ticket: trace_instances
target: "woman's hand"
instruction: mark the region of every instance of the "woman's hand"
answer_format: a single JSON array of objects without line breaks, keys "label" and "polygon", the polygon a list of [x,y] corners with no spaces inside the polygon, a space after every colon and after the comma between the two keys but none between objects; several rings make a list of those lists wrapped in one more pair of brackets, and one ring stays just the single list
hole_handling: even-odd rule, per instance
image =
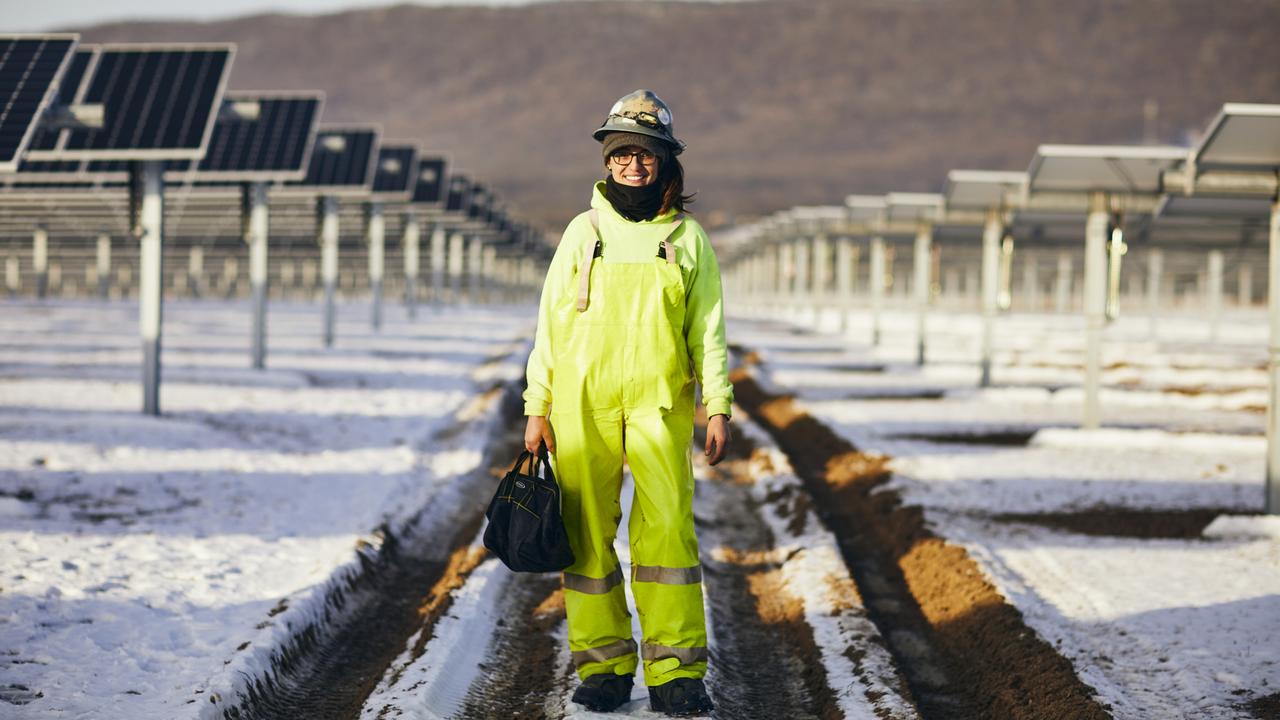
[{"label": "woman's hand", "polygon": [[530,453],[538,454],[540,444],[545,443],[547,450],[554,453],[555,447],[554,434],[546,417],[538,416],[529,416],[524,434],[524,446]]},{"label": "woman's hand", "polygon": [[711,417],[708,421],[704,453],[708,460],[710,465],[717,465],[724,457],[731,441],[731,436],[727,415],[718,414]]}]

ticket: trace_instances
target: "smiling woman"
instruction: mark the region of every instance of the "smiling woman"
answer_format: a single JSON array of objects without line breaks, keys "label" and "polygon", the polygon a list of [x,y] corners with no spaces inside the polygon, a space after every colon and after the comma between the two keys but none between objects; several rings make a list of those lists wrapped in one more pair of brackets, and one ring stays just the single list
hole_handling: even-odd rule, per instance
[{"label": "smiling woman", "polygon": [[[716,259],[702,226],[686,215],[682,168],[676,157],[684,147],[673,135],[671,111],[654,93],[642,89],[619,99],[593,137],[601,143],[607,178],[596,184],[591,209],[571,221],[557,249],[545,280],[535,344],[527,368],[525,446],[534,453],[545,442],[562,485],[563,516],[576,562],[563,573],[570,648],[582,682],[572,700],[595,711],[613,711],[628,701],[641,659],[652,709],[670,715],[697,715],[713,710],[703,682],[708,657],[698,548],[692,511],[693,481],[689,450],[693,428],[695,381],[701,384],[708,420],[705,452],[713,466],[723,458],[730,439],[728,423],[733,391],[728,379],[721,283]],[[630,521],[632,586],[644,640],[637,648],[624,593],[622,568],[612,546],[620,514],[624,453],[637,489]]]}]

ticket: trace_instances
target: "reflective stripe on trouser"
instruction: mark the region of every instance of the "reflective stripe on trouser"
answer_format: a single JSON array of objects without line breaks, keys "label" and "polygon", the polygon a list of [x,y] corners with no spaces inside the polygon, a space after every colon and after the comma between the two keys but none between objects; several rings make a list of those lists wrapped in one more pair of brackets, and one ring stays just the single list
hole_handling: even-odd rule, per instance
[{"label": "reflective stripe on trouser", "polygon": [[555,340],[551,424],[556,437],[555,471],[562,488],[563,516],[576,562],[565,571],[565,598],[570,646],[581,678],[604,672],[635,673],[637,657],[613,544],[621,514],[619,497],[624,449],[636,483],[629,527],[634,577],[632,587],[640,620],[646,683],[655,686],[679,677],[702,677],[706,668],[706,635],[697,544],[692,513],[693,478],[689,455],[693,424],[693,385],[682,332],[684,292],[679,266],[655,259],[653,264],[594,262],[587,310],[560,317],[553,333]]}]

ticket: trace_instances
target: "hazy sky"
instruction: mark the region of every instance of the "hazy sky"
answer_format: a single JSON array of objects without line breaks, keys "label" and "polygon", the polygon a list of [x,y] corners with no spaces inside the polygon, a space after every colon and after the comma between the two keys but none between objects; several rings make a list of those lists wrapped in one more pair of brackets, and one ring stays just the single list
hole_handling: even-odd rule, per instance
[{"label": "hazy sky", "polygon": [[[352,8],[396,4],[387,0],[208,0],[198,3],[182,3],[171,0],[29,0],[0,0],[0,32],[21,32],[44,31],[75,26],[85,26],[110,21],[134,19],[216,19],[275,11],[305,14],[320,14]],[[515,5],[550,0],[412,0],[413,4],[428,5],[466,4],[485,5]]]}]

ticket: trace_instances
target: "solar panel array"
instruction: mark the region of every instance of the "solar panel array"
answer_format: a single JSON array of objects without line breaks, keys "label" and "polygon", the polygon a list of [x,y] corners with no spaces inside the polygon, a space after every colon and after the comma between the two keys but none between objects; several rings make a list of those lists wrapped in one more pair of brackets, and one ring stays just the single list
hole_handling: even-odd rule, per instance
[{"label": "solar panel array", "polygon": [[412,199],[413,203],[418,204],[441,205],[444,201],[446,159],[437,157],[419,158]]},{"label": "solar panel array", "polygon": [[91,58],[77,102],[104,107],[103,127],[62,129],[53,148],[30,151],[32,159],[155,159],[178,158],[200,159],[204,153],[233,55],[233,49],[229,46],[178,46],[168,49],[144,46],[103,46]]},{"label": "solar panel array", "polygon": [[42,36],[36,37],[0,36],[0,171],[16,171],[23,152],[35,134],[37,125],[46,106],[56,94],[59,77],[63,72],[76,43],[73,36]]},{"label": "solar panel array", "polygon": [[417,149],[414,145],[396,144],[392,145],[383,145],[380,149],[371,191],[382,199],[406,199],[413,188],[416,170]]}]

